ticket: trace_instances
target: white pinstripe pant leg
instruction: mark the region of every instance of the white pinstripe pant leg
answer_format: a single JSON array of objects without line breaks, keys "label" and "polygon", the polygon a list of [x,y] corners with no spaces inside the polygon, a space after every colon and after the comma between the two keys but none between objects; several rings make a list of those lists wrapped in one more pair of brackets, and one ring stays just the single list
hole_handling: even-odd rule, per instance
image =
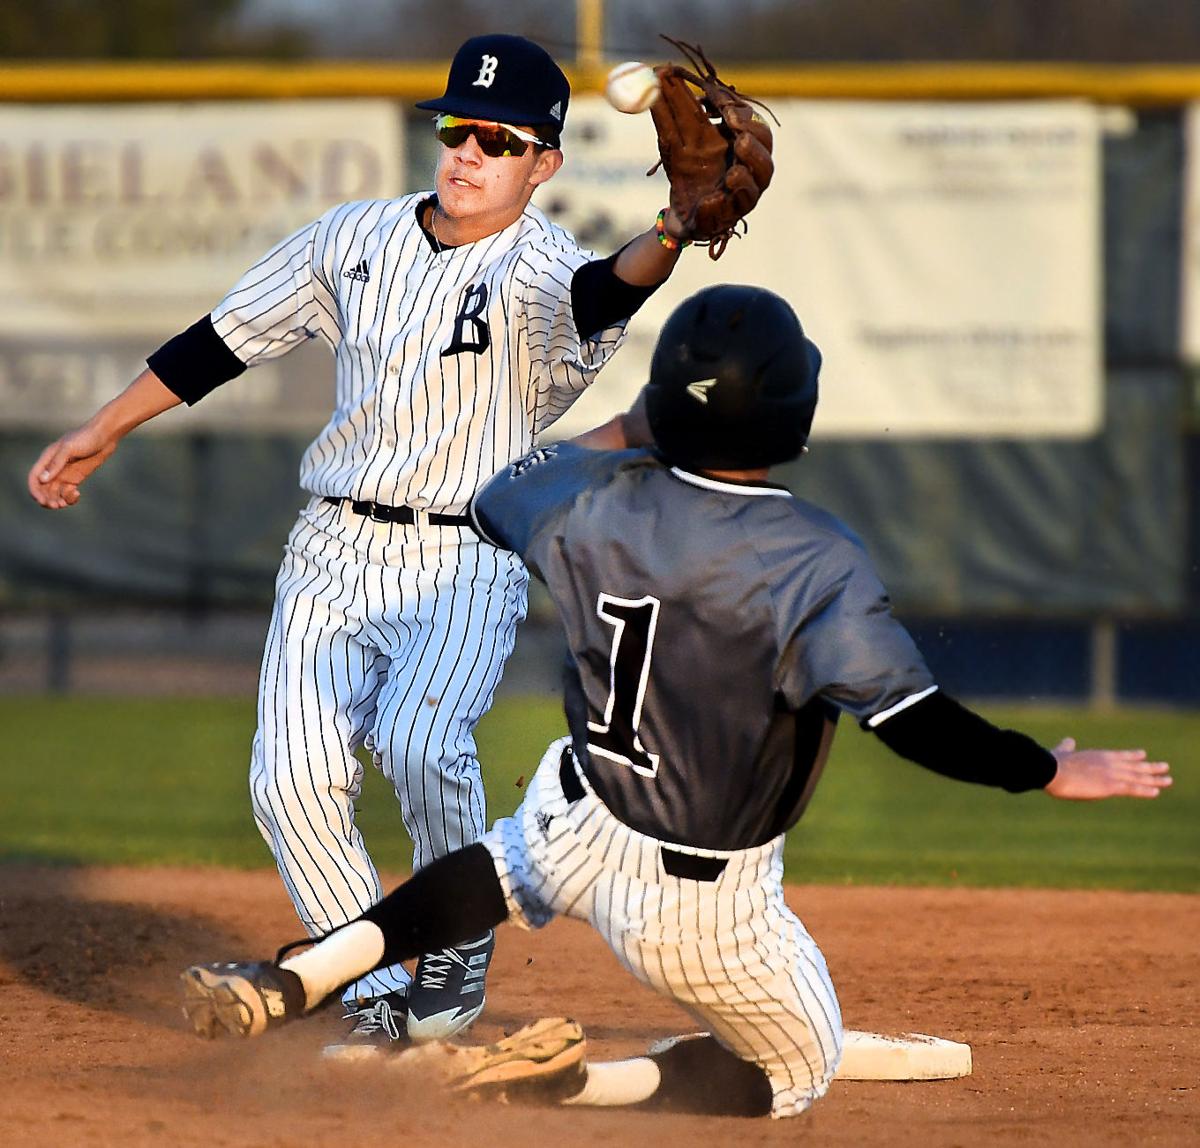
[{"label": "white pinstripe pant leg", "polygon": [[[670,878],[647,886],[634,877],[615,884],[625,896],[643,889],[645,916],[639,921],[613,913],[610,942],[637,978],[676,1000],[725,1046],[743,1058],[759,1064],[769,1075],[774,1091],[773,1116],[800,1114],[827,1091],[840,1058],[842,1029],[840,1010],[823,956],[799,919],[784,904],[780,872],[774,875],[753,861],[738,873],[728,868],[716,885],[741,877],[737,885],[713,890],[710,884]],[[770,860],[770,868],[781,867],[781,848]]]},{"label": "white pinstripe pant leg", "polygon": [[592,793],[569,805],[558,782],[559,758],[565,739],[550,746],[515,816],[499,821],[484,839],[495,860],[513,921],[535,929],[560,914],[587,920],[603,935],[622,964],[642,982],[678,1002],[727,1048],[766,1070],[774,1092],[773,1116],[797,1115],[827,1091],[841,1055],[842,1024],[837,1000],[822,954],[784,901],[782,886],[782,838],[756,849],[733,852],[671,848],[727,861],[719,879],[709,882],[673,878],[662,869],[661,843],[619,823]]},{"label": "white pinstripe pant leg", "polygon": [[377,653],[360,640],[362,625],[356,602],[359,575],[353,552],[319,525],[309,509],[292,532],[277,581],[276,597],[260,678],[258,721],[251,762],[251,796],[257,824],[276,858],[279,870],[303,924],[313,934],[323,933],[355,917],[382,895],[381,883],[354,824],[354,802],[360,790],[362,770],[351,749],[362,740],[364,716],[371,715],[380,677]]},{"label": "white pinstripe pant leg", "polygon": [[[251,788],[256,820],[274,855],[297,912],[310,933],[325,932],[354,918],[383,895],[378,876],[354,822],[354,802],[361,789],[362,769],[352,750],[364,744],[395,787],[406,827],[414,841],[414,867],[478,838],[484,828],[485,802],[473,735],[474,725],[490,703],[524,611],[527,574],[517,558],[478,541],[462,528],[384,525],[313,498],[292,533],[281,569],[260,683],[259,724],[252,755]],[[407,985],[409,974],[399,965],[376,971],[348,988],[344,997],[371,996]]]},{"label": "white pinstripe pant leg", "polygon": [[365,589],[371,630],[390,663],[377,703],[377,718],[367,741],[380,768],[394,785],[414,848],[413,869],[480,839],[486,826],[485,799],[473,730],[491,703],[505,663],[514,646],[517,625],[525,614],[527,572],[515,556],[478,541],[473,534],[457,528],[422,527],[419,559],[371,569]]}]

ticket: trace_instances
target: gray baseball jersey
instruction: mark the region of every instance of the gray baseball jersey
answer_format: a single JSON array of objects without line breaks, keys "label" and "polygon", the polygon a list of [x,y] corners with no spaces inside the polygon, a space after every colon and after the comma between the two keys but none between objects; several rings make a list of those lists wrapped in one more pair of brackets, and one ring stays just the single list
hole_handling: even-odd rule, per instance
[{"label": "gray baseball jersey", "polygon": [[646,451],[592,452],[563,443],[536,453],[498,475],[475,499],[473,514],[484,535],[519,552],[532,572],[546,582],[562,616],[571,653],[566,705],[576,754],[598,795],[621,822],[661,840],[710,849],[743,849],[766,843],[792,825],[802,812],[816,780],[825,718],[843,709],[861,721],[894,708],[932,688],[932,678],[910,635],[891,615],[887,596],[861,544],[838,519],[775,485],[723,482],[668,466]]}]

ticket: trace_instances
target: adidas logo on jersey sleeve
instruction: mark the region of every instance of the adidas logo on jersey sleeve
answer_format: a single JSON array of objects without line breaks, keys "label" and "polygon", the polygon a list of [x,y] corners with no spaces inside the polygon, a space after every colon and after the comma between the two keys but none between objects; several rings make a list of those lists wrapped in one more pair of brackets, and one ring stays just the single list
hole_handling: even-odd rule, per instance
[{"label": "adidas logo on jersey sleeve", "polygon": [[370,275],[367,261],[365,258],[353,267],[344,271],[344,277],[365,283],[370,281]]}]

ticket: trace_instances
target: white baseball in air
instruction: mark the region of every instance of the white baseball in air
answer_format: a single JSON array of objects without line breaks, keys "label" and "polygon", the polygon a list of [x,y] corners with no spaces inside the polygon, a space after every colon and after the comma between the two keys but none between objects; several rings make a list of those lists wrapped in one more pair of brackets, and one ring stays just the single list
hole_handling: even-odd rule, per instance
[{"label": "white baseball in air", "polygon": [[644,63],[633,61],[619,64],[608,73],[605,86],[605,95],[608,102],[618,111],[629,114],[635,114],[645,111],[657,100],[660,90],[659,81],[653,69]]}]

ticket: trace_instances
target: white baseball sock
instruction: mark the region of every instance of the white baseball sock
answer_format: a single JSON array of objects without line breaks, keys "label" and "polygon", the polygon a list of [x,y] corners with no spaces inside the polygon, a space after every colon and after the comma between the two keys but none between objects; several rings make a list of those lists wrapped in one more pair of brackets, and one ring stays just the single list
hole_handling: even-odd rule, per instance
[{"label": "white baseball sock", "polygon": [[336,930],[318,944],[282,961],[280,967],[292,971],[300,978],[306,992],[306,1009],[311,1010],[336,988],[374,969],[384,955],[384,936],[379,927],[370,921],[359,920]]},{"label": "white baseball sock", "polygon": [[586,1083],[580,1092],[562,1101],[566,1105],[611,1106],[624,1106],[636,1104],[647,1099],[655,1093],[661,1081],[660,1067],[652,1060],[644,1056],[620,1061],[588,1063]]}]

